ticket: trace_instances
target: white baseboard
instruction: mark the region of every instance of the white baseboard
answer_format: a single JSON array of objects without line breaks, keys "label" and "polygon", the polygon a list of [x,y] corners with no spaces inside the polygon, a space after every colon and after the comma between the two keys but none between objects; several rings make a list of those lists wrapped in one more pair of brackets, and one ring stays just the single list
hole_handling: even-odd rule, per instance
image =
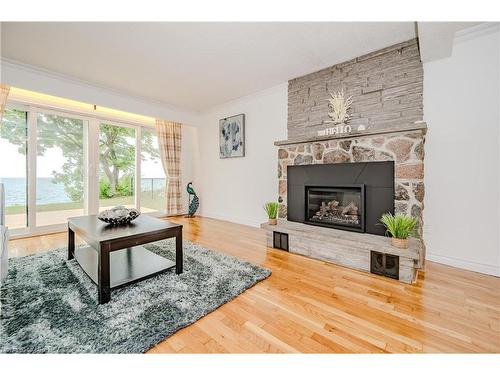
[{"label": "white baseboard", "polygon": [[203,212],[200,212],[200,216],[212,218],[235,223],[240,224],[246,225],[254,227],[260,227],[260,224],[266,220],[264,220],[260,221],[249,218],[245,218],[232,215],[229,215],[221,213],[205,211],[201,211]]},{"label": "white baseboard", "polygon": [[473,271],[489,275],[500,277],[500,266],[491,265],[462,259],[444,256],[427,252],[426,255],[426,260],[432,261],[438,263]]}]

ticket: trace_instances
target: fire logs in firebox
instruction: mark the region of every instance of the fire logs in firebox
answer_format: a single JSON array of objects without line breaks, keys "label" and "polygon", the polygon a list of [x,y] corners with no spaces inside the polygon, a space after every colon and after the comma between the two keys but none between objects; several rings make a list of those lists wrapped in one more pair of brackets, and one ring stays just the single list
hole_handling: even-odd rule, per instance
[{"label": "fire logs in firebox", "polygon": [[359,209],[352,200],[347,206],[339,206],[339,201],[333,200],[328,202],[322,201],[320,209],[314,215],[311,219],[313,220],[324,221],[341,224],[347,224],[358,225],[360,222],[360,218],[358,213]]}]

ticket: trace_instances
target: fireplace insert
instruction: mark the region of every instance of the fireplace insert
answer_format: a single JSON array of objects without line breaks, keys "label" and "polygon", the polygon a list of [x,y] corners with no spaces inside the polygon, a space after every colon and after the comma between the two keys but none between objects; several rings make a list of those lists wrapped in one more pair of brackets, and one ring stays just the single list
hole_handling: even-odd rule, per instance
[{"label": "fireplace insert", "polygon": [[317,186],[305,186],[305,222],[310,224],[361,232],[365,232],[365,211],[364,213],[365,188],[362,183],[357,185],[348,185],[323,187]]}]

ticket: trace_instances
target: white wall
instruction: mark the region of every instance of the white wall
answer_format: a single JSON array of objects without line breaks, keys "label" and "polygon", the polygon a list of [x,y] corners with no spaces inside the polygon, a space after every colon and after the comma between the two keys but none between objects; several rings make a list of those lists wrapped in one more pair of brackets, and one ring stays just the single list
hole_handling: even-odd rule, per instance
[{"label": "white wall", "polygon": [[[262,206],[267,201],[274,201],[278,199],[277,172],[277,148],[273,145],[274,141],[286,138],[287,105],[287,84],[282,84],[246,97],[241,98],[216,107],[203,114],[199,132],[201,158],[199,180],[200,199],[201,203],[200,207],[202,215],[248,225],[257,226],[266,220],[266,216]],[[245,113],[245,133],[246,141],[244,158],[219,159],[218,119],[241,113]]]},{"label": "white wall", "polygon": [[181,155],[181,172],[182,194],[182,206],[183,212],[188,213],[188,194],[185,188],[188,182],[192,182],[196,186],[198,185],[199,163],[199,153],[198,130],[197,126],[183,125],[182,130]]},{"label": "white wall", "polygon": [[500,34],[498,26],[470,29],[455,38],[452,57],[424,64],[424,117],[429,127],[425,148],[425,182],[426,188],[424,218],[424,236],[427,247],[427,259],[433,261],[494,275],[500,276],[500,222],[499,218],[500,204],[499,194],[500,168],[499,138]]}]

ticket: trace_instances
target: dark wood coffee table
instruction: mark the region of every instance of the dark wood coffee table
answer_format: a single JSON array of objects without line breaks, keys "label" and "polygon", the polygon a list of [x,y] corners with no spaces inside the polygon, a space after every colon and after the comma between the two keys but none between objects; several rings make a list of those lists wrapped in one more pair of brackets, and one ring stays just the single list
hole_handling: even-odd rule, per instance
[{"label": "dark wood coffee table", "polygon": [[[88,216],[68,218],[68,259],[76,259],[82,268],[98,287],[98,299],[100,304],[109,302],[112,289],[124,286],[154,276],[175,266],[176,274],[182,274],[183,268],[182,226],[177,224],[145,215],[140,216],[128,225],[111,226],[99,220],[95,214]],[[146,249],[141,245],[173,237],[176,237],[176,259],[175,263]],[[81,237],[89,246],[75,248],[75,234]]]}]

